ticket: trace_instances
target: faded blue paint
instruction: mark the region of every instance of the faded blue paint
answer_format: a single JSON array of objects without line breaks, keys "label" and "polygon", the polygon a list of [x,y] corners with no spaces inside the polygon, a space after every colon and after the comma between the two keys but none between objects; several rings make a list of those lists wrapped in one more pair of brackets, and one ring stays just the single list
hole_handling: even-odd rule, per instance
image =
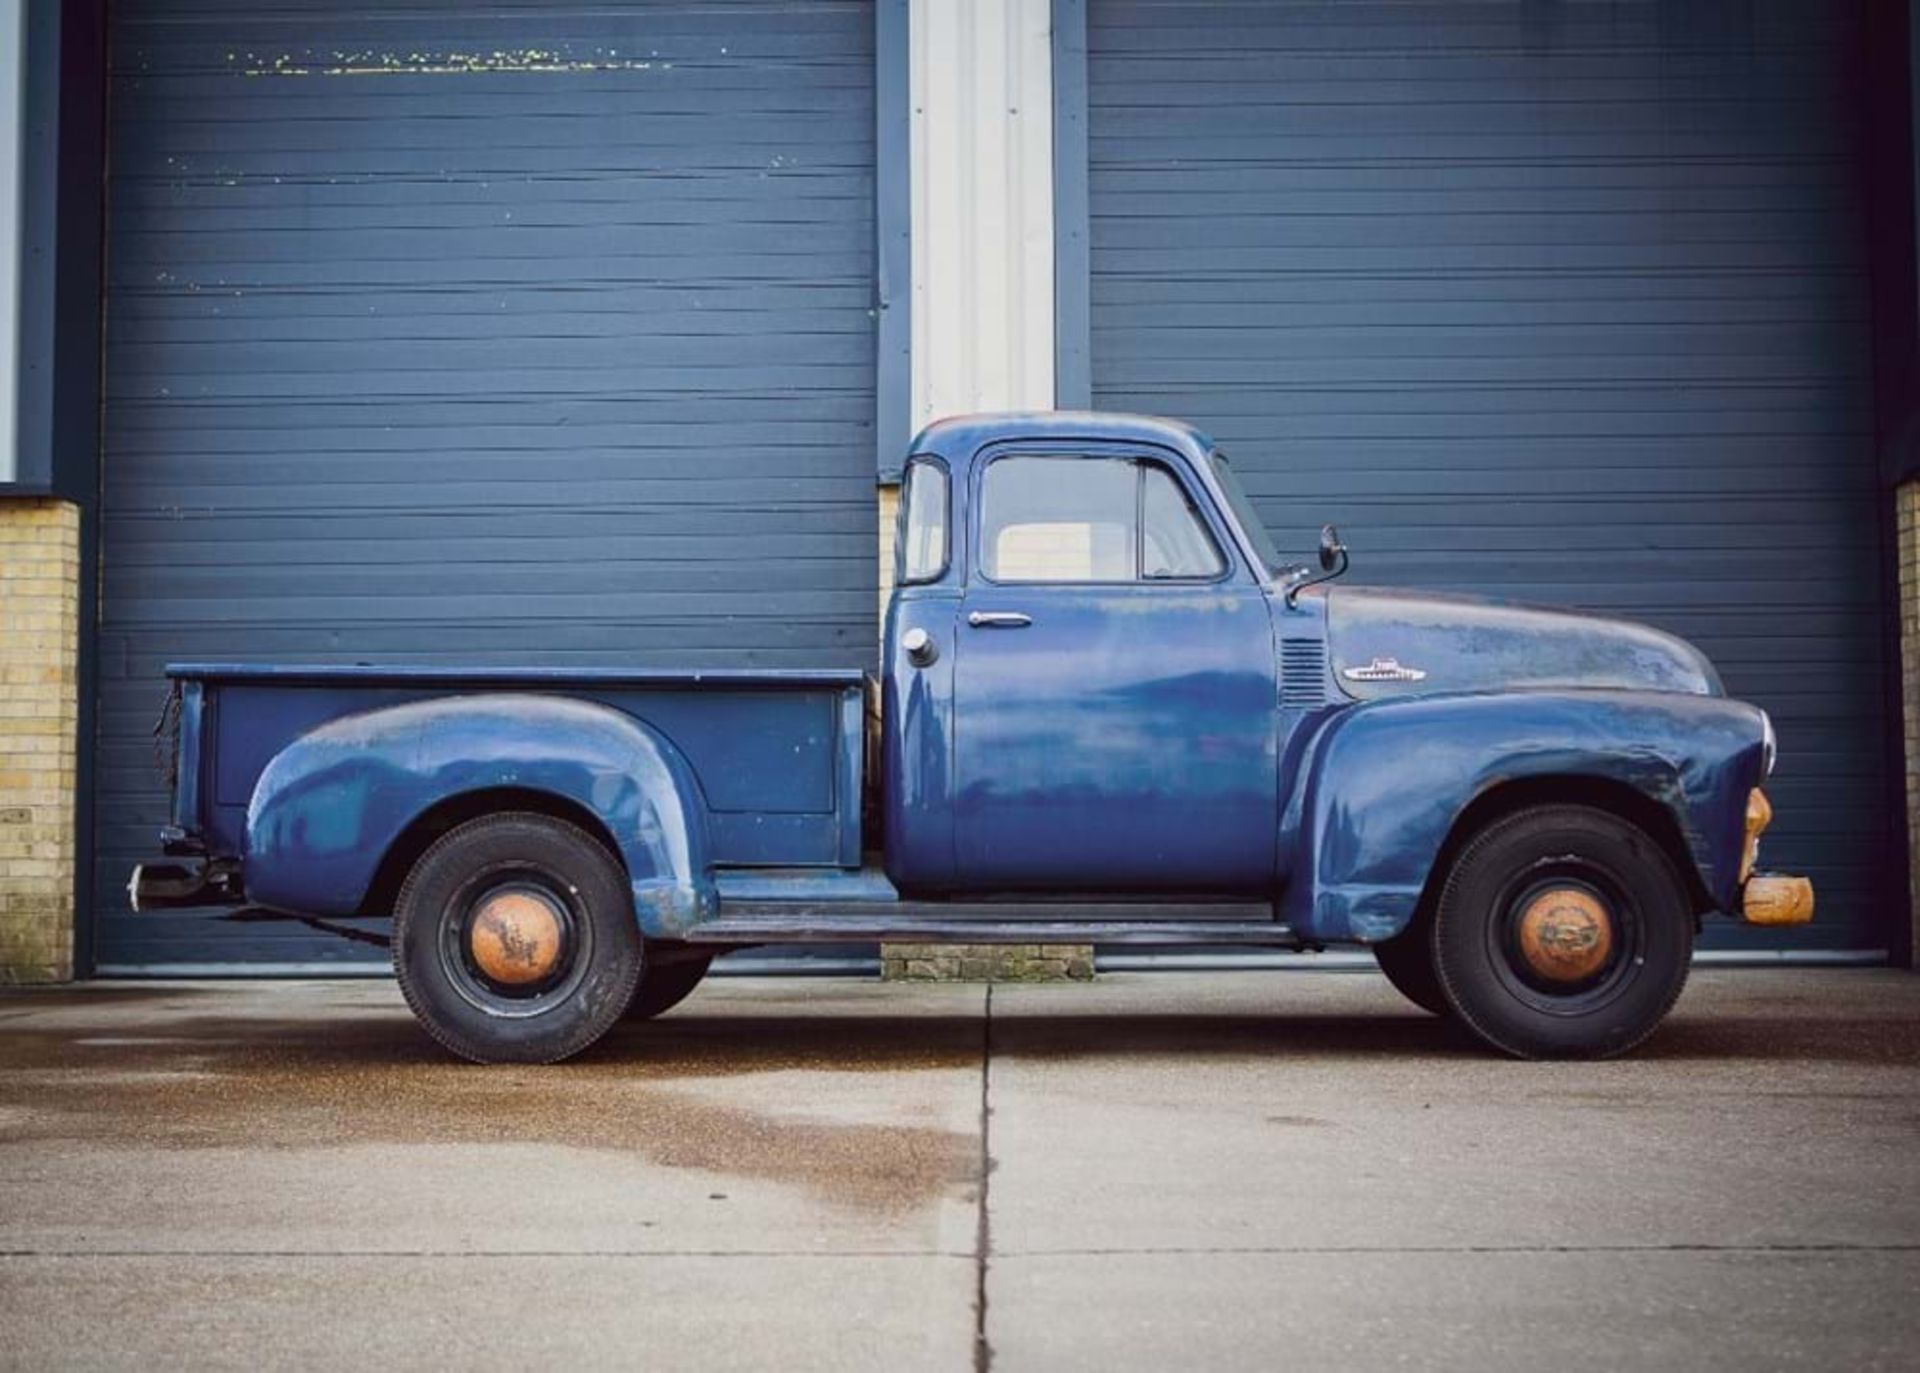
[{"label": "faded blue paint", "polygon": [[[1331,659],[1342,691],[1359,699],[1444,692],[1565,687],[1638,689],[1694,694],[1725,694],[1719,676],[1705,655],[1680,637],[1632,621],[1557,608],[1524,605],[1478,597],[1341,585],[1328,588]],[[1369,666],[1385,659],[1426,674],[1416,681],[1365,680]]]},{"label": "faded blue paint", "polygon": [[887,904],[899,901],[899,892],[878,869],[857,868],[844,870],[824,869],[723,869],[715,874],[714,885],[720,901],[800,901],[812,899],[829,906]]},{"label": "faded blue paint", "polygon": [[329,916],[359,911],[387,851],[427,809],[467,793],[504,788],[545,793],[580,806],[606,826],[627,865],[642,926],[655,936],[673,936],[712,911],[710,872],[717,865],[859,866],[865,675],[848,671],[637,672],[597,669],[299,667],[187,664],[168,669],[183,687],[175,822],[210,856],[241,857],[248,898],[263,905]]},{"label": "faded blue paint", "polygon": [[1749,791],[1763,779],[1763,721],[1757,707],[1719,697],[1662,692],[1600,690],[1427,696],[1385,700],[1325,712],[1313,730],[1281,832],[1281,846],[1302,859],[1280,903],[1284,921],[1316,940],[1376,942],[1398,933],[1412,918],[1440,848],[1467,806],[1501,784],[1541,778],[1602,779],[1624,783],[1670,811],[1703,886],[1720,910],[1736,909],[1745,806]]},{"label": "faded blue paint", "polygon": [[[882,822],[887,876],[907,890],[942,890],[954,882],[953,811],[954,679],[957,585],[934,584],[896,588],[886,617],[882,671]],[[914,627],[927,628],[938,654],[924,669],[911,664],[900,644],[905,632]]]},{"label": "faded blue paint", "polygon": [[[1272,837],[1276,826],[1276,663],[1267,599],[1257,586],[1235,583],[1219,586],[973,586],[955,608],[954,888],[1265,891],[1275,881]],[[970,626],[968,613],[998,608],[1030,613],[1033,623],[1018,632]]]},{"label": "faded blue paint", "polygon": [[[1008,887],[1174,887],[1227,875],[1235,887],[1270,869],[1256,849],[1236,847],[1221,873],[1206,877],[1198,855],[1225,851],[1193,823],[1201,814],[1239,836],[1271,836],[1274,798],[1271,750],[1274,660],[1257,566],[1218,498],[1205,435],[1174,420],[1077,412],[1028,412],[949,418],[917,435],[911,451],[942,459],[950,470],[950,557],[940,578],[896,591],[887,619],[882,658],[885,864],[891,880],[910,892]],[[1151,457],[1175,472],[1191,490],[1231,565],[1222,582],[1198,589],[1211,607],[1195,612],[1192,586],[995,586],[977,574],[974,510],[979,474],[993,457],[1012,452]],[[1195,708],[1193,665],[1181,663],[1181,646],[1212,658],[1224,716],[1211,727]],[[1048,608],[1033,627],[1011,633],[966,625],[968,610]],[[1230,738],[1253,751],[1215,773],[1188,768],[1186,744],[1222,750]],[[1090,705],[1109,715],[1095,734],[1110,745],[1126,740],[1125,757],[1090,753],[1073,742],[1089,725]],[[899,645],[906,630],[926,629],[941,652],[930,666],[915,667]],[[1217,633],[1209,622],[1236,604],[1239,633]],[[1172,725],[1166,746],[1156,746],[1147,731]],[[1200,791],[1169,785],[1169,767]],[[970,682],[974,703],[963,716],[959,707]]]},{"label": "faded blue paint", "polygon": [[593,701],[632,716],[672,743],[690,762],[701,781],[714,860],[731,864],[829,865],[854,861],[859,805],[861,731],[857,714],[866,679],[858,672],[624,672],[604,669],[262,668],[183,664],[170,672],[206,686],[218,702],[211,712],[214,743],[199,759],[208,801],[199,812],[214,850],[235,852],[256,779],[277,753],[303,734],[343,715],[458,693],[539,691]]},{"label": "faded blue paint", "polygon": [[225,681],[291,683],[414,683],[482,688],[507,682],[587,688],[598,686],[643,687],[711,686],[722,687],[859,687],[865,678],[853,669],[651,669],[604,667],[517,667],[335,664],[301,665],[196,662],[167,664],[165,672],[170,679],[186,681],[217,679]]},{"label": "faded blue paint", "polygon": [[[632,877],[640,924],[651,935],[697,939],[723,882],[737,899],[788,905],[805,920],[712,927],[716,941],[819,937],[837,909],[857,905],[870,920],[993,920],[1033,893],[1251,899],[1253,938],[1377,942],[1405,928],[1462,813],[1505,783],[1576,778],[1625,786],[1665,810],[1710,904],[1736,908],[1746,795],[1763,775],[1763,713],[1723,695],[1711,666],[1686,642],[1631,623],[1478,600],[1320,588],[1287,604],[1291,572],[1270,573],[1226,497],[1205,436],[1184,425],[1120,415],[980,416],[931,426],[914,445],[951,472],[949,559],[939,578],[897,590],[887,617],[881,686],[884,879],[860,869],[864,678],[847,672],[631,673],[575,670],[175,667],[213,724],[182,752],[204,798],[193,816],[212,856],[243,856],[247,895],[267,905],[332,915],[357,909],[384,855],[424,812],[447,798],[494,788],[533,788],[587,809],[612,834]],[[979,497],[987,465],[1010,453],[1152,460],[1179,480],[1227,559],[1217,579],[1099,584],[995,583],[981,575]],[[1427,674],[1413,681],[1353,683],[1342,667],[1392,657]],[[936,652],[911,661],[901,645],[908,629],[925,629]],[[972,611],[1019,612],[1017,629],[974,624]],[[1124,928],[1127,910],[1106,901],[1099,929]],[[915,901],[972,893],[973,902]]]},{"label": "faded blue paint", "polygon": [[[951,558],[942,578],[898,592],[888,618],[883,662],[886,864],[902,890],[1279,891],[1283,919],[1305,938],[1377,941],[1405,926],[1455,818],[1491,785],[1528,776],[1621,781],[1670,808],[1692,852],[1702,887],[1733,910],[1746,791],[1760,781],[1761,713],[1723,698],[1711,665],[1686,641],[1631,622],[1490,601],[1349,588],[1315,589],[1290,608],[1233,519],[1207,456],[1211,440],[1190,426],[1144,417],[1068,413],[957,418],[928,427],[913,450],[942,459],[952,472]],[[1218,584],[996,585],[978,574],[978,493],[984,464],[1004,452],[1149,456],[1179,474],[1232,563]],[[1362,684],[1340,678],[1340,668],[1390,655],[1428,672],[1419,682]],[[969,609],[1024,611],[1034,623],[1015,632],[969,626]],[[942,651],[930,667],[915,667],[898,645],[912,627],[925,628]],[[1277,663],[1300,644],[1310,682],[1283,682]],[[1359,693],[1402,698],[1353,706]],[[1406,716],[1384,707],[1428,703]]]},{"label": "faded blue paint", "polygon": [[346,915],[358,910],[386,852],[414,823],[440,802],[473,793],[510,788],[563,798],[597,817],[620,850],[642,929],[652,936],[677,937],[711,912],[713,906],[703,807],[693,770],[667,739],[638,720],[603,705],[560,697],[500,692],[413,702],[339,718],[306,733],[275,756],[260,776],[247,808],[243,870],[248,898],[261,905],[320,915]]}]

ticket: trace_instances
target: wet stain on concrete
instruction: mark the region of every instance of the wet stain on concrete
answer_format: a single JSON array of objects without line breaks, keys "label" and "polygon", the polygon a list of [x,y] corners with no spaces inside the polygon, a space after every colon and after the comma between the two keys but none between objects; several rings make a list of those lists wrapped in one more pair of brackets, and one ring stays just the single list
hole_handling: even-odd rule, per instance
[{"label": "wet stain on concrete", "polygon": [[216,988],[204,985],[187,987],[152,983],[84,983],[41,987],[12,987],[0,989],[0,1018],[57,1010],[156,1005],[172,1001],[184,1002],[219,994]]},{"label": "wet stain on concrete", "polygon": [[925,1124],[841,1122],[716,1102],[692,1089],[692,1079],[798,1070],[890,1072],[979,1066],[977,1022],[936,1019],[902,1035],[900,1021],[810,1018],[801,1034],[786,1017],[694,1020],[621,1028],[591,1055],[560,1066],[482,1068],[448,1061],[407,1018],[382,1010],[354,1017],[302,1020],[179,1014],[143,1029],[123,1022],[91,991],[81,994],[104,1013],[81,1028],[10,1026],[0,1038],[0,1145],[70,1140],[91,1144],[200,1150],[245,1145],[292,1150],[359,1144],[535,1144],[636,1154],[657,1165],[717,1172],[794,1185],[841,1204],[885,1212],[903,1211],[977,1184],[978,1136]]},{"label": "wet stain on concrete", "polygon": [[[899,1212],[979,1185],[979,1134],[913,1116],[875,1123],[810,1115],[790,1084],[763,1095],[745,1078],[782,1073],[844,1074],[979,1070],[982,1020],[974,1011],[875,1013],[885,989],[758,988],[735,1015],[726,1006],[620,1028],[582,1059],[549,1068],[478,1068],[449,1061],[383,992],[309,988],[289,997],[284,1017],[269,1003],[238,1004],[223,987],[96,987],[0,995],[0,1146],[29,1140],[197,1150],[247,1143],[292,1150],[355,1144],[527,1143],[630,1154],[653,1164],[776,1181],[855,1207]],[[1447,1021],[1381,1005],[1367,1010],[1183,1013],[1178,1010],[994,1010],[994,1057],[1035,1063],[1238,1062],[1313,1067],[1415,1064],[1538,1095],[1562,1091],[1569,1103],[1625,1112],[1647,1110],[1644,1073],[1665,1063],[1735,1064],[1755,1079],[1721,1083],[1726,1091],[1819,1093],[1768,1076],[1770,1064],[1920,1066],[1920,1019],[1905,1000],[1852,1016],[1774,989],[1720,983],[1713,996],[1679,1012],[1634,1058],[1613,1065],[1521,1065],[1493,1058]],[[1268,1123],[1293,1132],[1339,1129],[1338,1121],[1274,1113]]]},{"label": "wet stain on concrete", "polygon": [[[1454,1022],[1427,1015],[1289,1014],[1283,1011],[1272,1015],[1206,1014],[1026,1016],[995,1019],[995,1054],[1039,1059],[1165,1057],[1222,1060],[1257,1057],[1269,1061],[1453,1061],[1532,1070],[1485,1049]],[[1824,1062],[1873,1066],[1920,1066],[1920,1019],[1908,1016],[1862,1017],[1692,1016],[1682,1013],[1668,1022],[1621,1064],[1650,1060],[1785,1063]]]},{"label": "wet stain on concrete", "polygon": [[995,1017],[995,1054],[1040,1059],[1166,1057],[1214,1060],[1257,1059],[1261,1061],[1486,1057],[1456,1026],[1428,1015],[1302,1015],[1277,1012],[1271,1015],[1221,1014],[1092,1015]]},{"label": "wet stain on concrete", "polygon": [[1826,1062],[1905,1067],[1920,1066],[1920,1022],[1901,1016],[1848,1017],[1827,1015],[1820,1018],[1777,1015],[1738,1016],[1721,1013],[1708,1018],[1679,1015],[1664,1025],[1634,1056],[1651,1060],[1703,1060],[1754,1059],[1778,1062]]}]

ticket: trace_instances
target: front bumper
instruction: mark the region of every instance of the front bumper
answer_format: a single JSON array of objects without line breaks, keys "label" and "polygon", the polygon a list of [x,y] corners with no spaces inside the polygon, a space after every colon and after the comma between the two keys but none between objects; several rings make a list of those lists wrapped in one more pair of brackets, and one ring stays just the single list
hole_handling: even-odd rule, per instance
[{"label": "front bumper", "polygon": [[1762,790],[1756,787],[1750,793],[1746,809],[1744,841],[1740,871],[1741,891],[1740,919],[1749,924],[1764,926],[1798,925],[1810,922],[1814,912],[1814,893],[1811,881],[1805,877],[1755,873],[1761,836],[1773,818],[1772,807]]},{"label": "front bumper", "polygon": [[1815,904],[1813,884],[1807,877],[1775,874],[1756,874],[1748,879],[1743,888],[1740,918],[1747,924],[1762,926],[1780,926],[1806,924],[1812,920]]}]

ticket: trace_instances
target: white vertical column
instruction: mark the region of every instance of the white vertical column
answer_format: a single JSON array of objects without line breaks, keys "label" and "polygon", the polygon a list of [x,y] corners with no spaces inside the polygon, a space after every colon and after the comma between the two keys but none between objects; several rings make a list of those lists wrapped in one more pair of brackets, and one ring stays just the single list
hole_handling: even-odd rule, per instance
[{"label": "white vertical column", "polygon": [[912,392],[916,427],[940,416],[983,410],[1048,409],[1054,405],[1054,257],[1050,0],[912,0],[910,23],[912,234]]},{"label": "white vertical column", "polygon": [[18,472],[18,383],[21,297],[20,276],[24,240],[23,190],[25,0],[0,0],[0,484],[15,480]]}]

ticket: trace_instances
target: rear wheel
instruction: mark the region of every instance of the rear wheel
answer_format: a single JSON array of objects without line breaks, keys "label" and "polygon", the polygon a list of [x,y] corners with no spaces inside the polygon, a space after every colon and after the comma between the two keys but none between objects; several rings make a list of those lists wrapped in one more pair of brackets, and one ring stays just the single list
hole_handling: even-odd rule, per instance
[{"label": "rear wheel", "polygon": [[1688,976],[1694,921],[1686,889],[1664,849],[1640,828],[1608,812],[1574,804],[1531,808],[1495,821],[1465,845],[1448,876],[1436,908],[1431,937],[1437,981],[1448,1004],[1479,1039],[1517,1057],[1605,1057],[1627,1052],[1649,1036],[1678,998]]},{"label": "rear wheel", "polygon": [[626,1013],[627,1020],[644,1020],[656,1017],[676,1006],[692,993],[706,975],[712,960],[711,954],[661,962],[648,960]]},{"label": "rear wheel", "polygon": [[1408,929],[1391,939],[1371,947],[1382,972],[1393,986],[1416,1006],[1437,1015],[1452,1014],[1440,986],[1434,964],[1429,922],[1418,918]]},{"label": "rear wheel", "polygon": [[601,1037],[629,1006],[642,971],[643,951],[623,870],[603,846],[573,824],[538,813],[505,813],[472,820],[447,833],[425,852],[404,883],[394,911],[393,961],[403,994],[429,1035],[453,1053],[478,1062],[547,1063],[575,1055]]}]

